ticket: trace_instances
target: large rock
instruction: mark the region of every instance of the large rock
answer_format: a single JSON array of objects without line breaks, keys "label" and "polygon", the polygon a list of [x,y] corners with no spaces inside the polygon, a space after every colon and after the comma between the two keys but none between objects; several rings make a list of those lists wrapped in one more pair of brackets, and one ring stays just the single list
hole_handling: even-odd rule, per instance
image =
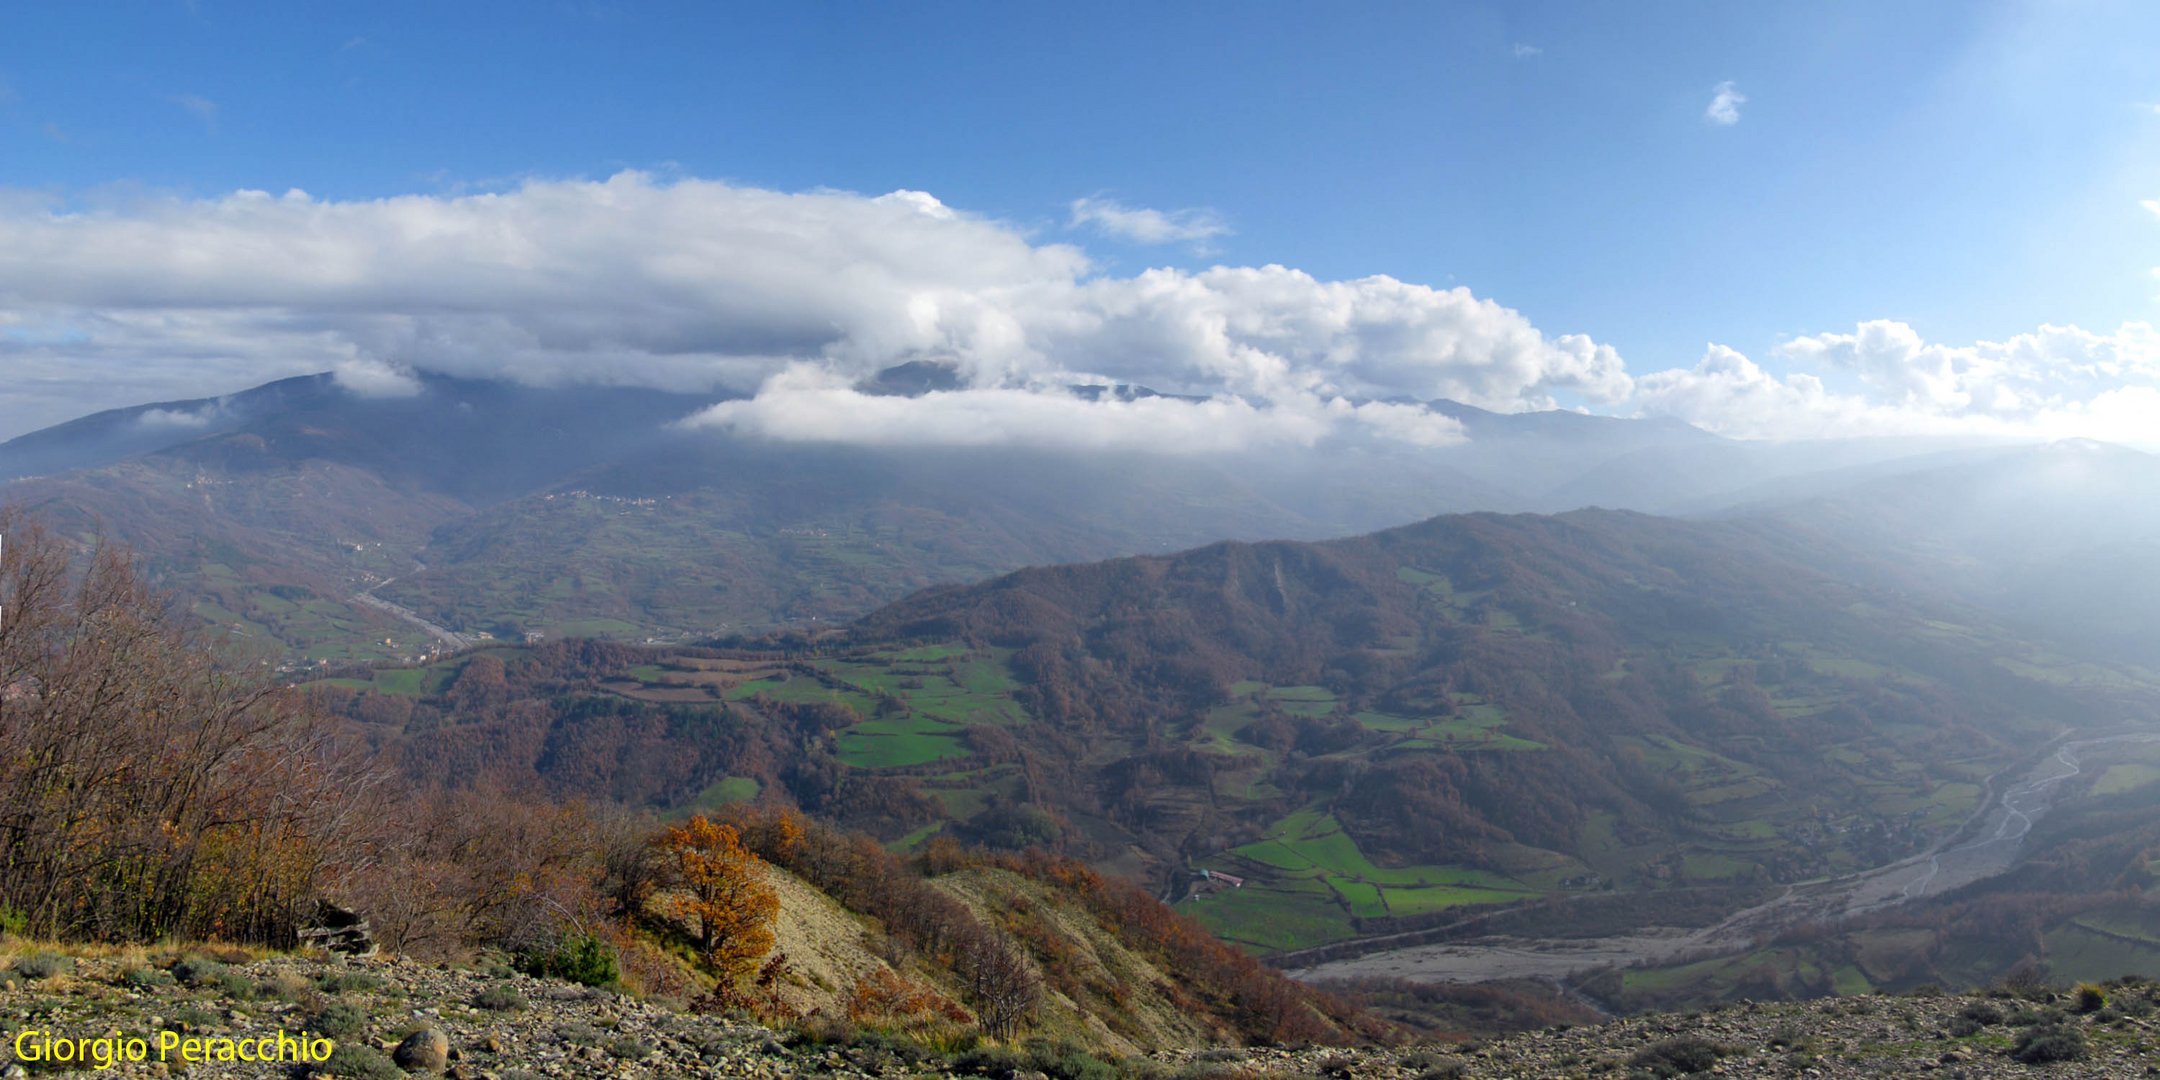
[{"label": "large rock", "polygon": [[301,944],[323,948],[332,952],[361,957],[372,956],[378,952],[369,923],[357,913],[326,900],[319,900],[312,916],[305,921],[298,934]]},{"label": "large rock", "polygon": [[441,1073],[448,1065],[449,1043],[447,1035],[440,1028],[428,1027],[409,1036],[391,1053],[393,1062],[408,1072]]}]

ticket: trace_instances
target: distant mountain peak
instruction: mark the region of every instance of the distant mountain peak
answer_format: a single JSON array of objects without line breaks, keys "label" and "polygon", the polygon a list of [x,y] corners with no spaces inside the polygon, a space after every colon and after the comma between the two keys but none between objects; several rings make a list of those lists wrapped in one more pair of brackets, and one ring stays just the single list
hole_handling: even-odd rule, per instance
[{"label": "distant mountain peak", "polygon": [[859,382],[856,387],[862,393],[881,396],[918,397],[928,393],[958,390],[962,385],[957,364],[951,360],[916,360],[885,368],[874,375]]}]

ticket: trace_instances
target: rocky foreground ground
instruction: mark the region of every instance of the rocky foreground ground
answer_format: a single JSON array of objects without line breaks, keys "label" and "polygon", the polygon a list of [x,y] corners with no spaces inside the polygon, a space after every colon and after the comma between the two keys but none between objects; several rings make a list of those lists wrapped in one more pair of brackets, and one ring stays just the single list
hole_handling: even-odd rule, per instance
[{"label": "rocky foreground ground", "polygon": [[[0,1075],[398,1078],[413,1074],[504,1080],[538,1077],[991,1077],[1032,1080],[1341,1078],[1548,1077],[2126,1077],[2160,1074],[2160,988],[2137,984],[2108,987],[2103,996],[2036,989],[2024,994],[1869,996],[1804,1003],[1743,1004],[1685,1016],[1666,1015],[1450,1045],[1357,1050],[1218,1047],[1115,1062],[1048,1045],[930,1049],[833,1024],[812,1023],[790,1032],[499,969],[278,957],[136,954],[92,958],[19,954],[0,976]],[[300,1032],[334,1041],[329,1061],[182,1061],[183,1054],[214,1057],[243,1043],[269,1054],[280,1030],[300,1038],[301,1056],[325,1047]],[[141,1039],[141,1058],[98,1070],[88,1061],[52,1062],[63,1043],[94,1057],[100,1039],[126,1059],[129,1039]]]}]

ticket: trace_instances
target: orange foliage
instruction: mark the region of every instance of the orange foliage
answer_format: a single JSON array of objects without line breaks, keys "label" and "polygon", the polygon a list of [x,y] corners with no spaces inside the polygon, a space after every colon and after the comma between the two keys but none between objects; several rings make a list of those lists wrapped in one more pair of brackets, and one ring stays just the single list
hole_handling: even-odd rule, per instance
[{"label": "orange foliage", "polygon": [[774,944],[773,924],[779,908],[778,894],[764,881],[764,861],[744,847],[735,827],[715,824],[701,815],[667,829],[654,841],[680,889],[663,897],[664,915],[693,938],[704,961],[728,984],[755,974],[758,962]]},{"label": "orange foliage", "polygon": [[857,979],[846,1002],[847,1018],[859,1024],[907,1030],[928,1027],[941,1023],[965,1024],[973,1019],[966,1009],[928,986],[910,981],[887,968],[880,968]]}]

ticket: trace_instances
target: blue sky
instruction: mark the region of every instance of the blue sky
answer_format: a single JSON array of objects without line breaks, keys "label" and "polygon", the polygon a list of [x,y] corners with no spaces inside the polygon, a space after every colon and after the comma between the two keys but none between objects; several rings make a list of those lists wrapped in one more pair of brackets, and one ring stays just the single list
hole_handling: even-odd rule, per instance
[{"label": "blue sky", "polygon": [[[603,179],[626,169],[784,192],[917,190],[1041,245],[1079,244],[1096,276],[1282,264],[1325,282],[1381,275],[1442,289],[1458,286],[1519,311],[1545,336],[1582,334],[1616,350],[1634,375],[1697,365],[1713,341],[1780,375],[1795,369],[1788,342],[1891,319],[1954,349],[2072,324],[2099,335],[2157,314],[2160,174],[2160,4],[2114,3],[888,5],[559,3],[257,4],[10,5],[0,15],[0,183],[41,213],[114,212],[163,196],[213,201],[240,189],[301,190],[323,202],[513,190],[525,180]],[[1143,244],[1074,220],[1080,198],[1172,213],[1212,236]],[[1863,388],[1865,357],[1822,371],[1829,392]],[[1730,124],[1705,113],[1722,83],[1742,98]]]}]

